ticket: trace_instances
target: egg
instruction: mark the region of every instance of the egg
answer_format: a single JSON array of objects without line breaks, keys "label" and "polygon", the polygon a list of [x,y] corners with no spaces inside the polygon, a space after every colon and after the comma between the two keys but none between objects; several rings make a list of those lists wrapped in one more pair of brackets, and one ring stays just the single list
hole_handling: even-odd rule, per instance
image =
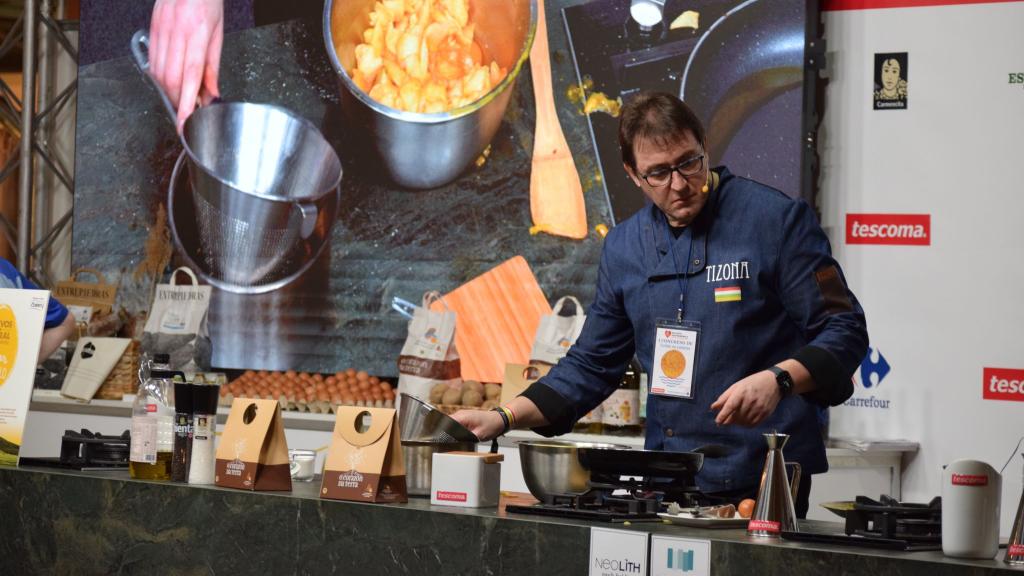
[{"label": "egg", "polygon": [[739,504],[737,508],[738,513],[740,517],[745,518],[750,518],[754,510],[756,504],[755,500],[751,499],[743,499]]}]

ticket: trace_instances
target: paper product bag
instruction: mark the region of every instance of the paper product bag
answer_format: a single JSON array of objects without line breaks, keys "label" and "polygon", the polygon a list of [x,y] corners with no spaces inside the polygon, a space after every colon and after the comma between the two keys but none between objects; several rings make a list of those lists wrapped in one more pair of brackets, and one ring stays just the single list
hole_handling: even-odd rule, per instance
[{"label": "paper product bag", "polygon": [[[343,406],[338,408],[335,426],[322,478],[321,497],[330,499],[372,502],[407,502],[407,488],[403,455],[400,444],[400,434],[395,409]],[[369,415],[369,426],[365,427],[364,415]]]},{"label": "paper product bag", "polygon": [[408,326],[407,338],[398,360],[399,377],[398,386],[399,392],[423,399],[429,398],[431,389],[436,385],[442,383],[454,384],[460,381],[461,367],[455,343],[456,314],[445,306],[443,311],[432,311],[429,306],[436,301],[444,302],[439,292],[434,291],[424,294],[422,306],[416,308]]},{"label": "paper product bag", "polygon": [[[54,297],[66,306],[77,306],[90,307],[94,313],[101,314],[110,312],[116,300],[117,286],[106,283],[106,279],[98,270],[91,268],[78,268],[68,280],[56,283],[53,292]],[[79,280],[79,276],[84,273],[93,275],[97,282],[84,282]]]},{"label": "paper product bag", "polygon": [[[552,314],[542,316],[540,322],[530,354],[530,363],[540,363],[554,365],[567,353],[570,347],[577,339],[583,327],[586,317],[580,302],[574,296],[564,296],[557,301],[553,307]],[[560,315],[567,302],[574,303],[575,315],[567,316]]]},{"label": "paper product bag", "polygon": [[120,360],[130,344],[132,339],[122,338],[86,337],[79,340],[73,354],[72,359],[61,389],[61,395],[85,401],[91,400],[98,389]]},{"label": "paper product bag", "polygon": [[264,491],[291,490],[291,482],[287,443],[279,403],[275,400],[258,400],[235,398],[216,453],[215,484],[224,487]]},{"label": "paper product bag", "polygon": [[[169,284],[157,285],[153,303],[145,325],[140,344],[142,351],[151,358],[156,354],[165,353],[171,356],[170,366],[172,370],[179,370],[191,377],[196,372],[209,370],[212,353],[207,324],[207,314],[212,290],[210,286],[200,286],[194,272],[183,266],[172,273]],[[176,285],[177,272],[184,272],[192,280],[190,285]]]},{"label": "paper product bag", "polygon": [[509,363],[506,367],[501,388],[500,404],[505,404],[512,399],[520,395],[523,391],[540,378],[547,374],[552,366],[539,364],[535,365],[528,365]]}]

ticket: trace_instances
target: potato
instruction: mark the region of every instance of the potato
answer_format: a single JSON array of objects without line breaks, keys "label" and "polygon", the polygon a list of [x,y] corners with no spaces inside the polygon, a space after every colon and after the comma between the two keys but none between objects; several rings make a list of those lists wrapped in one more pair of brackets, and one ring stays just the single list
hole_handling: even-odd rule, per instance
[{"label": "potato", "polygon": [[469,388],[463,392],[461,400],[463,405],[477,407],[481,406],[483,402],[483,395],[479,391]]},{"label": "potato", "polygon": [[463,394],[460,388],[454,388],[454,387],[446,390],[443,395],[441,404],[460,404]]},{"label": "potato", "polygon": [[444,394],[449,388],[448,383],[440,383],[433,386],[430,392],[429,401],[433,404],[437,404],[442,402]]},{"label": "potato", "polygon": [[484,390],[484,385],[477,381],[468,380],[463,383],[465,388],[474,390],[483,394]]},{"label": "potato", "polygon": [[488,400],[496,400],[500,398],[502,389],[501,386],[502,385],[490,383],[484,386],[484,397]]},{"label": "potato", "polygon": [[486,400],[481,404],[481,409],[486,410],[490,410],[498,406],[499,402],[496,400]]}]

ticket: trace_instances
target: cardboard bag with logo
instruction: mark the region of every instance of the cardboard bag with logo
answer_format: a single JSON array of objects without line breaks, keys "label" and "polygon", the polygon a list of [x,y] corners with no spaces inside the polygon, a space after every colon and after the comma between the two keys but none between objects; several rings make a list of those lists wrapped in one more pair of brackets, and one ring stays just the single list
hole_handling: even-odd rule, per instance
[{"label": "cardboard bag with logo", "polygon": [[502,384],[500,403],[504,404],[521,394],[528,387],[549,372],[552,366],[544,365],[527,365],[510,363],[506,365],[505,372]]},{"label": "cardboard bag with logo", "polygon": [[258,400],[235,398],[223,433],[216,451],[215,484],[224,487],[262,491],[291,490],[290,466],[287,445],[279,403],[275,400]]},{"label": "cardboard bag with logo", "polygon": [[[151,358],[156,354],[165,353],[171,356],[170,366],[172,370],[181,370],[191,377],[194,373],[209,370],[212,353],[207,324],[207,314],[212,290],[210,286],[200,285],[194,273],[188,267],[180,267],[171,274],[170,283],[157,285],[153,304],[145,325],[140,344],[143,352]],[[185,272],[191,280],[191,285],[176,285],[177,272]]]},{"label": "cardboard bag with logo", "polygon": [[130,344],[132,340],[123,338],[86,337],[79,340],[74,352],[71,362],[61,389],[61,395],[87,401],[92,399],[101,385],[119,361]]},{"label": "cardboard bag with logo", "polygon": [[[57,282],[53,292],[54,297],[67,306],[78,306],[91,308],[94,314],[104,314],[110,312],[116,300],[117,286],[106,283],[106,279],[98,270],[91,268],[80,268],[74,272],[68,280]],[[84,282],[79,280],[80,275],[84,273],[93,275],[97,282]]]},{"label": "cardboard bag with logo", "polygon": [[[325,463],[320,496],[330,499],[393,503],[407,501],[407,488],[404,463],[400,442],[400,435],[395,409],[344,406],[339,407],[329,452]],[[369,421],[363,419],[368,415]]]},{"label": "cardboard bag with logo", "polygon": [[[554,365],[567,353],[571,345],[575,343],[582,329],[586,319],[582,305],[574,296],[564,296],[555,303],[551,314],[542,316],[535,337],[530,356],[530,362]],[[561,315],[566,302],[572,302],[574,306],[574,315]]]},{"label": "cardboard bag with logo", "polygon": [[407,337],[398,360],[399,378],[398,387],[400,392],[425,400],[429,398],[431,389],[436,385],[442,383],[455,383],[460,379],[461,367],[455,341],[456,314],[445,306],[445,311],[439,312],[430,310],[430,305],[437,300],[444,302],[439,292],[431,291],[424,294],[422,306],[416,308],[409,323]]}]

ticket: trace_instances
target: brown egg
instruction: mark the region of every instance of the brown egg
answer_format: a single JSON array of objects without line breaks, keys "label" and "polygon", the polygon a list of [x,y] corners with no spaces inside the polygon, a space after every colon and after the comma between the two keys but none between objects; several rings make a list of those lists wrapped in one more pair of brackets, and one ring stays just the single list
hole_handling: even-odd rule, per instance
[{"label": "brown egg", "polygon": [[325,383],[329,385],[333,385],[337,383],[337,378],[333,375],[329,375],[328,377],[324,379]]},{"label": "brown egg", "polygon": [[360,381],[358,384],[358,389],[362,391],[368,391],[371,387],[370,383],[369,382],[364,380],[365,381]]},{"label": "brown egg", "polygon": [[369,374],[365,371],[358,371],[356,375],[357,380],[364,381],[368,380],[369,376]]},{"label": "brown egg", "polygon": [[392,400],[392,402],[395,398],[395,394],[393,390],[388,390],[384,392],[384,398],[387,400]]},{"label": "brown egg", "polygon": [[307,397],[314,397],[316,393],[316,389],[313,385],[308,385],[303,388],[303,390]]},{"label": "brown egg", "polygon": [[324,382],[324,378],[321,374],[317,373],[316,373],[312,375],[313,379],[318,382]]},{"label": "brown egg", "polygon": [[370,383],[375,385],[380,383],[381,381],[378,377],[374,376],[370,376],[368,379]]},{"label": "brown egg", "polygon": [[351,394],[343,394],[342,397],[342,401],[344,405],[350,405],[348,406],[354,405],[355,401],[355,397]]},{"label": "brown egg", "polygon": [[226,397],[229,393],[229,389],[226,387],[221,387],[219,391],[219,396],[222,397]]},{"label": "brown egg", "polygon": [[383,391],[382,392],[391,390],[391,386],[390,383],[386,382],[380,382],[377,386],[379,390]]},{"label": "brown egg", "polygon": [[350,377],[355,377],[357,373],[355,369],[353,368],[348,368],[345,370],[345,374]]}]

